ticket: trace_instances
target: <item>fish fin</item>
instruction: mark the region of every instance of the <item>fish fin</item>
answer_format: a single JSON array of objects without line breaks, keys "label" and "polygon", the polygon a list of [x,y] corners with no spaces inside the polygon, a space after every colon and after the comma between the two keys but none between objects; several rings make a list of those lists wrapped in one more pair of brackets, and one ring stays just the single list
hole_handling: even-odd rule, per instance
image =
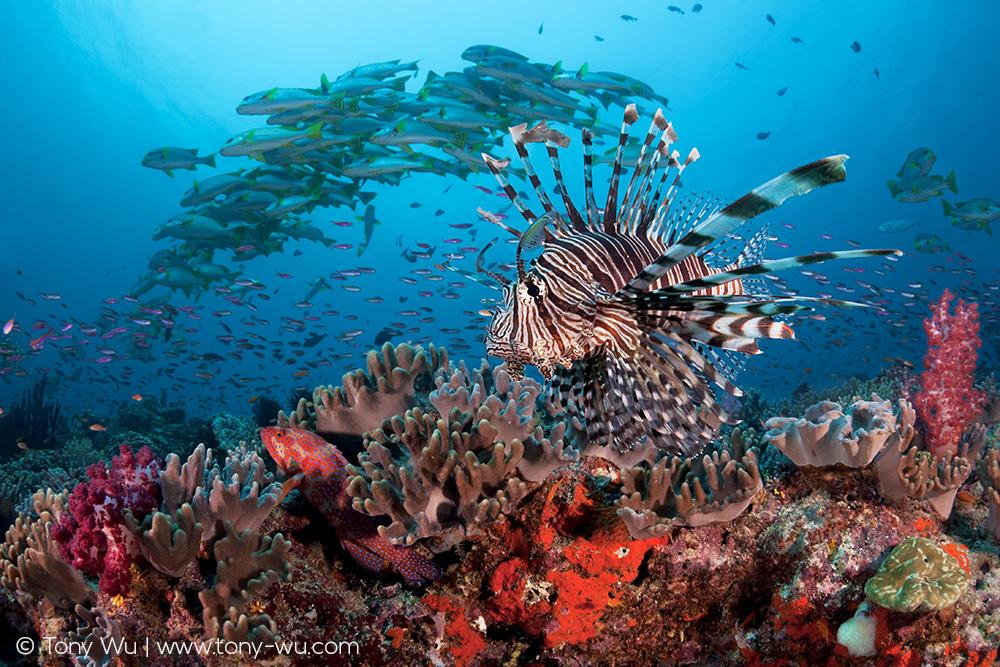
[{"label": "fish fin", "polygon": [[323,93],[328,93],[330,88],[330,82],[326,74],[322,72],[320,82],[320,87]]},{"label": "fish fin", "polygon": [[899,192],[899,185],[897,181],[889,180],[886,183],[887,187],[889,190],[892,197],[898,196]]},{"label": "fish fin", "polygon": [[307,127],[305,134],[310,138],[317,139],[322,139],[323,121],[319,121]]},{"label": "fish fin", "polygon": [[553,79],[559,75],[559,74],[563,73],[563,64],[562,60],[558,60],[552,67],[551,75]]},{"label": "fish fin", "polygon": [[382,572],[388,569],[395,570],[411,583],[422,583],[435,580],[441,576],[442,572],[439,566],[415,549],[393,545],[385,538],[373,533],[373,536],[340,538],[341,544],[357,563],[372,572]]},{"label": "fish fin", "polygon": [[958,194],[959,191],[957,186],[956,177],[953,169],[948,175],[945,180],[948,185],[948,187],[953,193]]},{"label": "fish fin", "polygon": [[953,213],[953,208],[951,204],[947,201],[942,199],[941,201],[943,209],[943,214],[950,217]]},{"label": "fish fin", "polygon": [[356,197],[364,204],[369,204],[377,195],[373,192],[357,192]]},{"label": "fish fin", "polygon": [[579,69],[576,74],[576,79],[581,79],[586,76],[589,71],[589,63],[584,63]]},{"label": "fish fin", "polygon": [[163,170],[166,175],[172,178],[174,177],[173,171],[170,169],[165,169]]},{"label": "fish fin", "polygon": [[215,168],[216,164],[215,157],[216,159],[216,154],[212,154],[205,157],[203,163],[210,167]]},{"label": "fish fin", "polygon": [[617,226],[618,190],[621,175],[624,150],[629,136],[629,128],[638,118],[638,112],[635,104],[629,104],[625,108],[621,125],[618,144],[613,165],[611,180],[609,186],[604,210],[603,225],[604,233],[613,234]]},{"label": "fish fin", "polygon": [[711,215],[671,246],[657,259],[646,267],[619,292],[637,294],[642,292],[671,269],[698,250],[714,242],[748,220],[779,206],[790,197],[804,194],[816,188],[845,180],[846,174],[844,164],[848,156],[837,155],[818,160],[781,175],[759,186],[736,201]]},{"label": "fish fin", "polygon": [[304,474],[300,472],[288,478],[281,486],[277,502],[276,504],[280,504],[291,491],[299,486],[304,479]]},{"label": "fish fin", "polygon": [[693,278],[670,286],[658,291],[665,294],[673,293],[692,292],[710,289],[739,279],[743,276],[765,274],[834,260],[855,259],[891,255],[901,255],[902,251],[895,249],[861,249],[853,250],[815,253],[772,260],[765,260],[755,264]]},{"label": "fish fin", "polygon": [[401,92],[405,90],[405,86],[407,79],[404,77],[400,77],[393,80],[388,87],[389,89]]}]

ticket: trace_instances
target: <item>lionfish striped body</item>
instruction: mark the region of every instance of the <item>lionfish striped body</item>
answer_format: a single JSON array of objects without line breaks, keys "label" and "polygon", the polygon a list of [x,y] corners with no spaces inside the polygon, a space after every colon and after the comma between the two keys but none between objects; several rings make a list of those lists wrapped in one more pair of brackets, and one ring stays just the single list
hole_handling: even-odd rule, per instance
[{"label": "lionfish striped body", "polygon": [[[563,403],[577,402],[585,418],[591,445],[613,445],[619,451],[649,446],[686,455],[699,450],[715,436],[719,425],[736,421],[723,410],[711,385],[731,395],[742,395],[733,380],[741,356],[760,353],[756,338],[793,338],[792,328],[774,318],[807,308],[794,301],[817,301],[846,307],[862,304],[804,297],[771,297],[755,275],[835,259],[899,253],[893,250],[856,250],[761,261],[766,228],[741,245],[737,258],[718,266],[725,245],[738,238],[731,233],[755,216],[816,187],[843,180],[845,155],[822,159],[777,177],[721,210],[704,198],[685,208],[673,207],[683,171],[700,156],[694,148],[683,162],[669,146],[678,137],[658,109],[620,201],[622,157],[630,126],[638,117],[634,104],[627,106],[605,208],[596,206],[592,181],[591,133],[583,132],[586,209],[576,209],[564,185],[558,153],[570,140],[541,122],[533,128],[522,125],[510,129],[515,148],[545,213],[537,215],[524,203],[503,172],[510,162],[483,154],[485,162],[529,226],[523,233],[493,217],[488,218],[519,238],[516,281],[484,271],[503,286],[504,302],[487,329],[487,353],[503,358],[516,378],[527,364],[536,366],[549,383],[551,397]],[[532,166],[526,144],[545,143],[566,216],[557,212]],[[541,245],[541,255],[527,269],[521,252]],[[482,252],[477,265],[482,272]]]}]

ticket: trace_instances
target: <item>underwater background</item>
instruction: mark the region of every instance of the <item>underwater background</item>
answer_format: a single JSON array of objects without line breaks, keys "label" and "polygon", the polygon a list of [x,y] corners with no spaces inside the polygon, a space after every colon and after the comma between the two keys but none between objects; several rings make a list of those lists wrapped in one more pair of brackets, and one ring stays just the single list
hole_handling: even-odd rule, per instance
[{"label": "underwater background", "polygon": [[[0,10],[7,141],[0,172],[0,381],[0,514],[6,527],[3,660],[18,664],[72,664],[81,652],[45,644],[42,636],[273,642],[278,638],[358,641],[361,648],[278,658],[298,664],[786,664],[993,664],[1000,639],[1000,457],[996,442],[1000,269],[991,224],[1000,217],[996,112],[1000,99],[999,5],[989,2],[707,2],[694,4],[578,2],[181,2],[9,3]],[[514,277],[515,243],[502,226],[526,227],[479,154],[510,158],[514,188],[530,193],[506,127],[543,121],[570,138],[560,162],[570,196],[583,209],[582,127],[594,129],[596,197],[605,197],[623,111],[638,103],[635,143],[659,107],[676,132],[680,161],[696,146],[701,157],[685,171],[678,193],[730,203],[766,180],[822,157],[847,153],[846,179],[762,214],[767,259],[860,248],[897,248],[903,253],[787,270],[763,281],[772,294],[854,301],[863,308],[817,303],[786,318],[797,340],[763,340],[734,380],[748,394],[726,408],[743,423],[719,425],[705,451],[599,443],[583,415],[548,398],[531,360],[524,381],[486,353],[484,338],[501,299],[479,268]],[[924,573],[917,603],[882,582],[899,547],[946,559]],[[258,664],[245,654],[220,649],[198,658],[109,651],[86,658],[97,664]],[[544,190],[558,201],[545,151],[531,147]],[[233,583],[217,565],[239,553],[250,554]],[[622,178],[627,179],[638,153],[629,145]],[[18,655],[17,636],[31,637],[33,650]]]}]

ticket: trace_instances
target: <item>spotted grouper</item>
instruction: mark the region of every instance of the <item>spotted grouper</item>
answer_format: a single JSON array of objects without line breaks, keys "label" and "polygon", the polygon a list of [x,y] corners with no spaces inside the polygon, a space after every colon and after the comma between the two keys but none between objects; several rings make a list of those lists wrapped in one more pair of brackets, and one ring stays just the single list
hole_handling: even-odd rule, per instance
[{"label": "spotted grouper", "polygon": [[422,582],[436,579],[442,572],[437,565],[414,549],[394,545],[378,533],[379,520],[354,510],[347,492],[348,478],[347,468],[348,462],[337,448],[312,432],[302,429],[267,427],[260,432],[265,447],[277,464],[291,476],[285,484],[285,492],[297,484],[307,501],[317,508],[335,529],[342,545],[360,565],[372,571],[381,572],[388,569],[399,572],[407,581]]}]

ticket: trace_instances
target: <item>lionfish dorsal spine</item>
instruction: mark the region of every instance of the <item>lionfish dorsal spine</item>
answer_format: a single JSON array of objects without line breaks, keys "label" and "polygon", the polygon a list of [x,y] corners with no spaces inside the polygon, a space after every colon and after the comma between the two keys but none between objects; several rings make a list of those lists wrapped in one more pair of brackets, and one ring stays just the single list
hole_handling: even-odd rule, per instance
[{"label": "lionfish dorsal spine", "polygon": [[524,203],[514,188],[503,173],[503,170],[511,163],[509,158],[501,160],[482,152],[482,157],[487,166],[494,176],[503,191],[507,197],[518,210],[522,216],[529,225],[534,222],[537,217]]},{"label": "lionfish dorsal spine", "polygon": [[550,163],[559,193],[566,208],[573,229],[577,231],[585,231],[586,227],[585,222],[573,203],[565,184],[560,162],[559,153],[559,145],[553,141],[547,140],[545,144]]},{"label": "lionfish dorsal spine", "polygon": [[628,104],[625,109],[619,135],[619,139],[604,211],[603,224],[604,232],[610,234],[616,231],[618,196],[618,189],[622,168],[624,149],[629,136],[629,128],[638,118],[638,112],[635,104]]},{"label": "lionfish dorsal spine", "polygon": [[618,229],[620,233],[626,231],[621,225],[627,225],[627,219],[625,215],[632,197],[632,190],[645,163],[646,153],[656,137],[661,124],[665,125],[667,121],[661,110],[657,109],[646,133],[646,138],[642,140],[642,145],[639,149],[639,154],[632,169],[632,176],[628,178],[628,183],[625,187],[625,193],[622,197],[621,204],[618,204]]},{"label": "lionfish dorsal spine", "polygon": [[594,194],[593,177],[593,132],[585,127],[582,131],[585,193],[587,214],[587,226],[589,231],[599,231],[598,225],[599,215]]},{"label": "lionfish dorsal spine", "polygon": [[[541,181],[531,163],[526,146],[526,136],[529,132],[526,123],[509,128],[509,132],[513,140],[516,152],[524,167],[528,179],[545,211],[550,212],[555,208],[541,184]],[[547,129],[545,121],[541,121],[531,132]]]},{"label": "lionfish dorsal spine", "polygon": [[626,214],[628,218],[625,227],[628,232],[634,235],[647,237],[648,225],[645,224],[646,213],[650,206],[651,202],[655,202],[660,193],[659,189],[651,201],[650,196],[655,178],[659,169],[660,160],[665,156],[669,156],[669,147],[676,137],[672,132],[671,124],[667,123],[662,132],[654,152],[645,169],[639,184],[636,200],[631,202]]},{"label": "lionfish dorsal spine", "polygon": [[[618,210],[619,233],[627,233],[631,231],[632,223],[631,215],[627,213],[630,209],[632,192],[641,172],[644,176],[643,181],[640,181],[637,193],[641,193],[645,177],[655,157],[646,162],[645,157],[648,150],[659,133],[665,130],[668,124],[661,109],[657,109],[651,122],[633,169],[631,176]],[[641,196],[636,198],[641,201]]]}]

